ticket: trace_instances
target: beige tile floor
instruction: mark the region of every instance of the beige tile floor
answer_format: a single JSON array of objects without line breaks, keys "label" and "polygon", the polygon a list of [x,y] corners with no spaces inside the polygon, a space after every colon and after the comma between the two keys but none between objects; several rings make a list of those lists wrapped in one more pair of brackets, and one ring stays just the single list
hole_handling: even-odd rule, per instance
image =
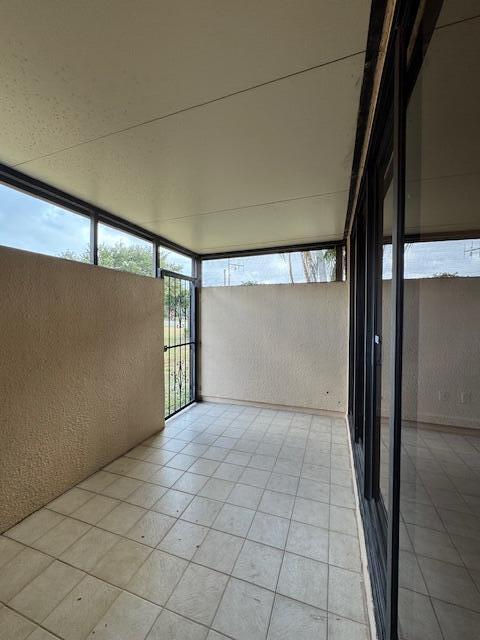
[{"label": "beige tile floor", "polygon": [[[480,433],[452,428],[435,429],[404,427],[402,433],[402,459],[400,553],[400,595],[399,599],[400,637],[404,640],[480,640]],[[388,477],[388,429],[382,431],[382,483],[385,491]]]},{"label": "beige tile floor", "polygon": [[168,421],[164,431],[152,437],[0,536],[0,640],[45,640],[55,638],[70,640],[223,640],[365,640],[369,639],[345,422],[332,418],[246,407],[206,403],[197,405]]}]

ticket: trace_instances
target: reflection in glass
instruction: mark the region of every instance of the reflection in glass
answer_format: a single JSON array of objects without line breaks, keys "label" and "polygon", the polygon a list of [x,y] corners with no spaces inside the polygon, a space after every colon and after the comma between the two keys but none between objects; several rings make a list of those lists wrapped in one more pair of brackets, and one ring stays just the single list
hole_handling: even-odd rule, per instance
[{"label": "reflection in glass", "polygon": [[[390,467],[389,463],[390,435],[389,425],[391,412],[390,403],[390,345],[391,323],[391,282],[385,279],[387,273],[392,274],[392,251],[385,251],[385,239],[382,264],[382,307],[381,330],[381,382],[379,391],[381,395],[380,426],[380,475],[379,479],[380,491],[384,505],[388,511],[389,497],[388,493],[389,485]],[[391,235],[390,221],[392,220],[393,204],[393,184],[390,179],[384,198],[383,209],[383,236]]]},{"label": "reflection in glass", "polygon": [[[405,281],[403,328],[402,435],[399,624],[399,637],[406,640],[443,640],[480,637],[480,243],[479,201],[480,197],[480,89],[480,20],[465,15],[463,20],[449,20],[441,15],[431,43],[407,110],[407,151]],[[440,233],[443,238],[450,233],[455,236],[467,235],[475,240],[435,240],[431,237]],[[408,234],[415,234],[420,242],[408,243]]]}]

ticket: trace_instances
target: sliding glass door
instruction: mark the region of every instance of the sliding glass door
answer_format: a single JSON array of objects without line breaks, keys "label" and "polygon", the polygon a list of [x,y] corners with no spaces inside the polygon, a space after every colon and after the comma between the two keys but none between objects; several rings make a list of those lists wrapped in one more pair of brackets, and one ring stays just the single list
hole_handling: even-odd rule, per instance
[{"label": "sliding glass door", "polygon": [[398,3],[374,126],[350,234],[350,371],[349,416],[379,635],[384,640],[448,640],[479,637],[480,621],[480,414],[478,396],[480,373],[480,245],[479,186],[480,92],[478,81],[480,18],[473,8],[435,1],[431,3]]}]

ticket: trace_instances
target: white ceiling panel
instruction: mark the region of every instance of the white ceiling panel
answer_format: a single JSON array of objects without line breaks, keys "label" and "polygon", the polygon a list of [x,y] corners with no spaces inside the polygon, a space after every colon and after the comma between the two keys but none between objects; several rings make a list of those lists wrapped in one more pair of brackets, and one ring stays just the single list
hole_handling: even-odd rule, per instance
[{"label": "white ceiling panel", "polygon": [[1,3],[0,37],[1,47],[0,77],[1,81],[0,117],[2,122],[1,156],[4,162],[17,163],[226,95],[311,66],[329,62],[365,48],[365,21],[368,10],[366,0],[330,1],[308,0],[169,0],[40,0],[15,0]]},{"label": "white ceiling panel", "polygon": [[348,198],[348,191],[309,198],[257,206],[173,220],[151,225],[152,230],[169,237],[175,237],[177,241],[186,246],[195,246],[199,253],[210,253],[218,251],[228,251],[284,245],[287,237],[290,244],[308,243],[317,241],[320,235],[325,241],[341,238],[343,233],[345,212]]},{"label": "white ceiling panel", "polygon": [[[70,193],[200,252],[293,242],[302,237],[314,241],[342,236],[351,166],[369,12],[368,0],[204,0],[163,1],[155,0],[72,0],[68,2],[20,0],[2,3],[0,26],[0,119],[0,160]],[[257,222],[260,217],[263,226],[260,234]]]}]

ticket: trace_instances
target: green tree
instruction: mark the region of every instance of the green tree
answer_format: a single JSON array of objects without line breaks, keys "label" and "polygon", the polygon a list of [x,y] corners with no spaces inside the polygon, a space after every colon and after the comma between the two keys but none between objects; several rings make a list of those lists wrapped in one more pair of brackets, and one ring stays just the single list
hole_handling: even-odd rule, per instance
[{"label": "green tree", "polygon": [[[153,256],[153,249],[147,246],[141,245],[126,245],[121,240],[113,244],[100,243],[98,247],[98,265],[118,270],[125,271],[146,276],[152,276],[154,263]],[[90,262],[90,246],[87,246],[84,250],[78,253],[68,250],[63,252],[58,256],[63,258],[88,263]],[[173,271],[179,271],[181,266],[169,260],[170,253],[166,250],[161,248],[159,257],[160,267],[166,269]]]}]

